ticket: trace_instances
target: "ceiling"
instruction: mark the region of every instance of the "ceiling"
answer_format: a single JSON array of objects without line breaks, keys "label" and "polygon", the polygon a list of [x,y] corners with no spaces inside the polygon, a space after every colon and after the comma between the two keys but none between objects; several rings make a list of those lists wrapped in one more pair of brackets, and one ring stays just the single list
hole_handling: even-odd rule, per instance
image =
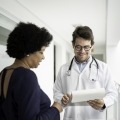
[{"label": "ceiling", "polygon": [[85,25],[91,27],[91,28],[93,31],[95,39],[95,44],[98,48],[98,46],[102,47],[105,46],[106,34],[106,0],[18,0],[19,3],[25,8],[31,12],[36,16],[45,24],[50,28],[58,35],[63,39],[69,41],[67,42],[71,43],[72,37],[72,33],[76,26],[79,25]]},{"label": "ceiling", "polygon": [[[62,39],[67,41],[67,42],[71,44],[72,36],[72,34],[74,30],[77,25],[85,25],[90,27],[93,31],[95,42],[95,48],[98,49],[105,49],[107,36],[107,26],[109,23],[109,32],[110,30],[109,41],[111,38],[112,44],[114,39],[116,36],[116,40],[118,40],[120,36],[119,34],[119,30],[115,30],[117,29],[115,28],[120,29],[120,24],[118,25],[120,18],[116,19],[118,16],[118,12],[115,12],[115,14],[114,15],[113,9],[109,10],[111,12],[108,12],[108,1],[112,3],[111,4],[110,7],[114,7],[116,11],[120,11],[118,3],[120,3],[119,0],[69,0],[0,0],[0,7],[10,12],[10,14],[14,16],[15,20],[18,21],[17,17],[20,20],[28,19],[26,20],[31,21],[35,18],[46,26],[50,29],[58,36]],[[112,13],[111,19],[110,17],[109,20],[113,20],[112,21],[108,23],[108,18],[109,13]],[[110,28],[111,24],[113,26]],[[115,34],[113,36],[113,33],[117,33]],[[33,19],[32,15],[33,16],[35,17]],[[118,2],[113,2],[116,1]]]}]

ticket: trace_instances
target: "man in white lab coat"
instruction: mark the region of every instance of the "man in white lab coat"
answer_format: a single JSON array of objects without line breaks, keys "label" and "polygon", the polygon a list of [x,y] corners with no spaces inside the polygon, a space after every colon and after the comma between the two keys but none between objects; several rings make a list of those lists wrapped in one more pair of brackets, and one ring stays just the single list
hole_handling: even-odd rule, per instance
[{"label": "man in white lab coat", "polygon": [[[75,55],[72,60],[72,61],[67,63],[60,68],[54,87],[54,97],[55,101],[62,103],[64,108],[65,108],[64,118],[62,119],[67,120],[106,120],[106,112],[105,112],[107,108],[114,104],[114,103],[117,98],[117,92],[114,81],[112,78],[109,70],[107,64],[99,60],[94,58],[91,56],[91,52],[93,48],[94,42],[94,37],[91,29],[87,26],[77,26],[75,30],[72,35],[73,37],[72,43]],[[77,91],[89,89],[96,89],[98,88],[104,88],[105,90],[105,96],[101,99],[97,99],[85,101],[83,102],[71,103],[72,95],[71,97],[71,92],[73,91]]]}]

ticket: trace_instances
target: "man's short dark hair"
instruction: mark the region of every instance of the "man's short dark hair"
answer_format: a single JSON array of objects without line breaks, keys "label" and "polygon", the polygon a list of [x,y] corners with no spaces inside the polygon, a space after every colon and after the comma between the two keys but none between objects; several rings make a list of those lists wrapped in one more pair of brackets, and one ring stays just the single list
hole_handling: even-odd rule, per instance
[{"label": "man's short dark hair", "polygon": [[88,40],[92,41],[91,42],[91,45],[94,45],[94,38],[92,30],[87,26],[80,26],[76,27],[76,28],[73,33],[72,35],[73,37],[72,43],[74,46],[76,38],[82,38]]}]

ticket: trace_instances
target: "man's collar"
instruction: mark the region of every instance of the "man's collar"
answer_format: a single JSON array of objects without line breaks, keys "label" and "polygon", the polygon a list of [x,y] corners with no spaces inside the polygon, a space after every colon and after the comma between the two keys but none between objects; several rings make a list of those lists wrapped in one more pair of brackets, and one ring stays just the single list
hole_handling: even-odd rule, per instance
[{"label": "man's collar", "polygon": [[86,60],[82,62],[77,61],[75,57],[74,58],[75,62],[78,64],[85,64],[89,62],[91,60],[92,56],[90,54],[90,57]]}]

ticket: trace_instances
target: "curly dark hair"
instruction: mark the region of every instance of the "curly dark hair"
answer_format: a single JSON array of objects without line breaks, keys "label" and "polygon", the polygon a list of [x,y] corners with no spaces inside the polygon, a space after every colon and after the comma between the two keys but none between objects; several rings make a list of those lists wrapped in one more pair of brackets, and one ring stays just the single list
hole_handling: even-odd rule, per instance
[{"label": "curly dark hair", "polygon": [[94,38],[92,30],[87,26],[77,26],[72,35],[73,37],[72,43],[74,46],[76,38],[80,38],[79,37],[83,38],[87,40],[90,40],[91,41],[91,45],[94,45]]},{"label": "curly dark hair", "polygon": [[44,46],[46,46],[47,47],[50,43],[52,41],[53,37],[48,31],[48,30],[43,27],[44,28],[39,28],[39,27],[32,23],[25,23],[21,22],[19,23],[18,23],[16,27],[14,29],[9,35],[8,39],[7,40],[7,51],[6,51],[9,56],[17,59],[20,59],[24,57],[28,54],[38,51]]}]

